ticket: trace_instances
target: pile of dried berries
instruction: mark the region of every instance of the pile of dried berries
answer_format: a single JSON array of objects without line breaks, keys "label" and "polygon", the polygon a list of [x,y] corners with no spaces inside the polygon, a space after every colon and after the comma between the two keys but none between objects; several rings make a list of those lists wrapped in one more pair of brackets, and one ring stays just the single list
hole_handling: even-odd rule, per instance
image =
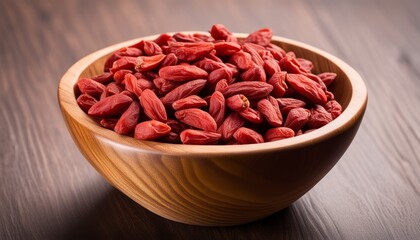
[{"label": "pile of dried berries", "polygon": [[324,72],[316,75],[312,73],[313,63],[309,60],[297,57],[293,52],[287,52],[278,46],[271,43],[272,31],[265,28],[250,34],[243,40],[238,39],[222,25],[218,24],[211,27],[210,35],[177,33],[172,35],[162,34],[153,41],[142,41],[114,52],[106,61],[103,74],[89,78],[78,79],[76,90],[77,101],[80,107],[90,116],[95,118],[103,127],[111,129],[120,134],[129,135],[141,140],[152,140],[171,143],[198,144],[247,144],[274,141],[295,136],[322,127],[340,115],[342,110],[341,106],[327,88],[336,78],[336,73]]}]

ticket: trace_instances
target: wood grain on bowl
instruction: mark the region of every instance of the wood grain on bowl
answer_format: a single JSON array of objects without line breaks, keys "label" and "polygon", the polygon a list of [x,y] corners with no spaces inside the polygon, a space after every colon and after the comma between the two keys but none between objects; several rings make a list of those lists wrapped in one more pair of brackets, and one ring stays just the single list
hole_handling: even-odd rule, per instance
[{"label": "wood grain on bowl", "polygon": [[[114,186],[138,203],[153,212],[168,219],[190,224],[212,226],[223,226],[247,223],[270,215],[286,207],[299,198],[315,185],[337,162],[350,144],[361,122],[367,103],[367,91],[362,79],[352,68],[336,57],[303,43],[280,37],[273,37],[273,43],[315,63],[315,72],[320,71],[336,72],[338,76],[332,87],[332,91],[345,110],[337,119],[325,126],[312,132],[293,138],[269,143],[232,146],[198,146],[141,141],[115,133],[100,126],[79,108],[75,99],[74,86],[79,77],[91,77],[102,72],[104,61],[111,52],[141,40],[137,39],[111,46],[87,56],[72,66],[61,80],[58,91],[59,103],[68,128],[75,142],[88,161]],[[245,34],[236,34],[240,38],[244,38]],[[151,36],[146,39],[153,39],[157,36]]]}]

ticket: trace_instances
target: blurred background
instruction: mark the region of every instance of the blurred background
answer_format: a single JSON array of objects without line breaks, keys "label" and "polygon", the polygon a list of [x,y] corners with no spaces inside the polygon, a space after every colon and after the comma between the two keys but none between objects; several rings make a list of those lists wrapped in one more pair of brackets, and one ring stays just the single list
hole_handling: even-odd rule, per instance
[{"label": "blurred background", "polygon": [[[183,239],[419,239],[420,205],[420,89],[420,2],[416,0],[351,1],[341,0],[262,1],[238,0],[175,1],[167,0],[146,1],[122,0],[80,0],[64,1],[42,0],[1,0],[0,7],[0,239]],[[142,208],[113,188],[92,168],[78,151],[67,131],[57,103],[56,92],[60,78],[70,66],[85,55],[114,43],[153,34],[190,30],[207,31],[216,23],[221,23],[233,32],[249,33],[265,27],[273,29],[274,34],[307,43],[331,53],[342,59],[357,70],[365,80],[369,94],[369,102],[365,117],[353,143],[337,165],[317,186],[290,207],[264,220],[243,226],[224,228],[204,228],[175,223],[161,218]]]}]

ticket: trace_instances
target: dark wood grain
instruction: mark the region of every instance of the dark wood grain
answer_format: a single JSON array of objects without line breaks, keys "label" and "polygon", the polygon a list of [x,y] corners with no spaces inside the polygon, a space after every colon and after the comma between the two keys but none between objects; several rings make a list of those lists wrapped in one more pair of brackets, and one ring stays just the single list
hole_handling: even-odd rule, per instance
[{"label": "dark wood grain", "polygon": [[[102,1],[2,0],[0,13],[0,239],[132,239],[361,239],[416,239],[420,238],[420,50],[420,2],[415,0],[389,1],[199,1]],[[56,94],[58,82],[65,71],[78,59],[108,45],[137,37],[163,32],[187,30],[207,30],[213,23],[223,23],[235,32],[250,32],[263,27],[272,28],[275,34],[308,43],[325,50],[346,61],[358,71],[366,81],[369,93],[369,104],[360,129],[353,143],[333,170],[314,188],[290,207],[258,222],[229,228],[210,228],[185,225],[163,219],[149,212],[110,186],[84,159],[72,141],[59,111]]]}]

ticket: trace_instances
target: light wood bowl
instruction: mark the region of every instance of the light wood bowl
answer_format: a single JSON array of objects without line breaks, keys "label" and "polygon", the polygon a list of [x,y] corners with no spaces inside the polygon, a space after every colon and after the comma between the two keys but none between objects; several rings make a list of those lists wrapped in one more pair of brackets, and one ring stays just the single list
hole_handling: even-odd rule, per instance
[{"label": "light wood bowl", "polygon": [[[158,36],[149,36],[113,45],[93,53],[76,62],[63,76],[58,88],[58,100],[68,129],[81,152],[96,170],[114,186],[129,197],[147,209],[165,218],[188,224],[211,226],[223,226],[243,224],[263,218],[285,208],[302,196],[324,177],[342,156],[352,141],[362,120],[367,103],[367,90],[363,81],[357,72],[341,60],[317,48],[292,40],[280,37],[273,37],[273,43],[277,44],[288,51],[294,51],[298,56],[312,60],[315,64],[315,72],[326,71],[336,72],[338,77],[332,86],[332,91],[345,110],[334,121],[315,131],[292,138],[270,143],[228,146],[198,146],[142,141],[126,136],[120,135],[99,125],[79,108],[75,98],[74,85],[79,78],[93,76],[102,72],[104,62],[111,52],[144,39],[153,39]],[[240,39],[246,34],[236,34]]]}]

